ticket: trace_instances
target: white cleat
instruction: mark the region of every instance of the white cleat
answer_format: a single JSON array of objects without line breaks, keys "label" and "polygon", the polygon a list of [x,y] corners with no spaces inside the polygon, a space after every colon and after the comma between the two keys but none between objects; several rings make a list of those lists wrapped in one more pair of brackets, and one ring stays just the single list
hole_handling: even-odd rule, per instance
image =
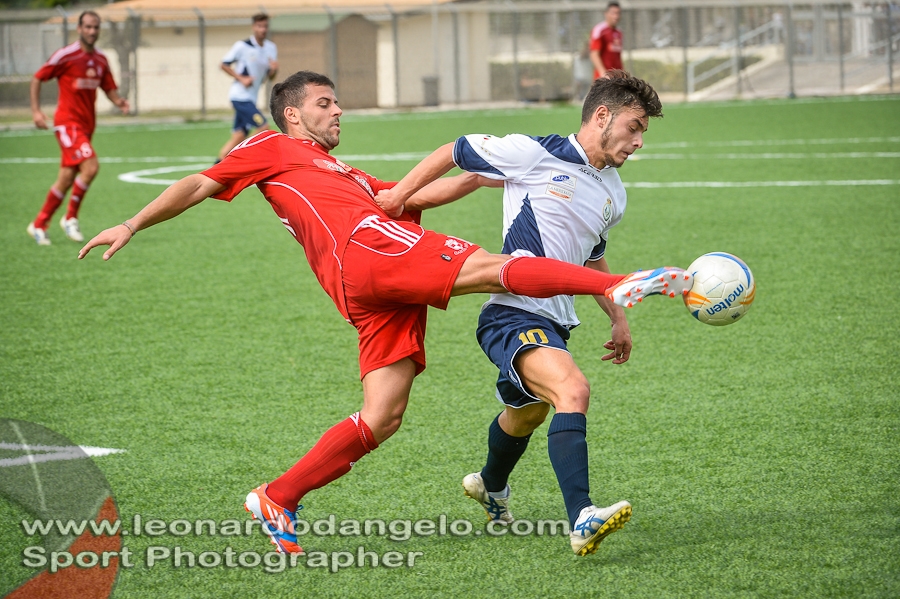
[{"label": "white cleat", "polygon": [[652,295],[665,295],[669,297],[680,297],[688,293],[693,285],[693,275],[680,268],[674,267],[661,267],[651,271],[637,271],[627,276],[619,283],[605,292],[606,297],[618,305],[629,308],[642,301],[646,297]]},{"label": "white cleat", "polygon": [[51,242],[47,236],[46,231],[47,230],[35,228],[33,222],[28,225],[27,229],[27,233],[32,237],[39,246],[47,246],[51,245]]},{"label": "white cleat", "polygon": [[479,502],[485,511],[489,522],[492,521],[505,524],[513,523],[514,519],[508,508],[509,496],[509,488],[507,485],[507,497],[500,499],[493,498],[486,490],[482,479],[479,473],[473,473],[466,476],[463,480],[462,485],[465,491],[465,495]]},{"label": "white cleat", "polygon": [[60,221],[60,225],[68,238],[77,242],[83,242],[84,238],[80,230],[78,219],[73,217],[68,219],[64,216]]},{"label": "white cleat", "polygon": [[602,508],[593,505],[583,509],[576,520],[573,531],[569,534],[571,546],[576,555],[581,556],[596,552],[599,544],[609,534],[619,530],[630,520],[632,513],[632,507],[628,501],[621,501],[611,506]]}]

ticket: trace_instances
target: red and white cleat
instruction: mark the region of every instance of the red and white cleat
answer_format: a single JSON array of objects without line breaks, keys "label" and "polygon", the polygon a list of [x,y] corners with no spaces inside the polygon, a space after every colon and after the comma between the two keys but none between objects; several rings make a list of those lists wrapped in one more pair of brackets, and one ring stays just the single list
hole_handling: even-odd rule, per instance
[{"label": "red and white cleat", "polygon": [[627,276],[618,284],[605,292],[606,297],[618,305],[629,308],[642,301],[646,297],[652,295],[665,295],[669,297],[680,297],[688,293],[693,285],[693,276],[685,270],[675,267],[661,267],[651,271],[637,271]]}]

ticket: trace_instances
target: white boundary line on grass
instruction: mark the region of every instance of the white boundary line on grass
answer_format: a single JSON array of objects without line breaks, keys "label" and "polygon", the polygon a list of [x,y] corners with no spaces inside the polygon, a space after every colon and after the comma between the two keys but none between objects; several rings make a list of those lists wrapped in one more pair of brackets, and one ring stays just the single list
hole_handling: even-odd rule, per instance
[{"label": "white boundary line on grass", "polygon": [[837,180],[815,181],[750,181],[746,182],[710,181],[680,182],[624,182],[625,188],[646,189],[689,188],[747,188],[770,187],[808,187],[831,186],[883,186],[900,185],[900,180],[890,179],[876,179],[874,180]]},{"label": "white boundary line on grass", "polygon": [[0,467],[9,467],[44,462],[99,457],[127,451],[123,449],[83,446],[60,446],[38,445],[24,443],[8,443],[4,442],[0,444],[0,449],[26,452],[26,455],[20,457],[0,459]]},{"label": "white boundary line on grass", "polygon": [[[742,188],[765,187],[806,187],[829,186],[875,186],[900,185],[900,180],[892,179],[874,179],[870,180],[780,181],[756,181],[738,182],[716,181],[670,182],[625,182],[625,187],[647,189],[676,188]],[[134,171],[122,174],[117,177],[124,182],[163,185],[170,185],[178,180],[159,179],[150,178],[154,175],[183,171],[195,170],[208,166],[208,164],[189,164]]]},{"label": "white boundary line on grass", "polygon": [[[654,153],[649,149],[632,156],[628,160],[708,160],[712,159],[727,160],[779,160],[792,159],[799,160],[822,159],[863,159],[900,158],[900,151],[883,152],[796,152],[774,153],[770,152],[728,153]],[[210,167],[215,159],[210,156],[183,156],[179,157],[149,156],[147,157],[100,157],[99,162],[107,164],[193,162],[203,162],[200,167]],[[335,156],[346,162],[385,161],[389,162],[400,161],[418,161],[428,156],[429,152],[400,152],[379,154],[348,154]],[[0,164],[58,164],[59,158],[43,157],[12,157],[0,159]],[[679,144],[670,147],[686,147]],[[736,145],[748,145],[741,142]],[[666,144],[662,144],[654,147],[662,147]]]}]

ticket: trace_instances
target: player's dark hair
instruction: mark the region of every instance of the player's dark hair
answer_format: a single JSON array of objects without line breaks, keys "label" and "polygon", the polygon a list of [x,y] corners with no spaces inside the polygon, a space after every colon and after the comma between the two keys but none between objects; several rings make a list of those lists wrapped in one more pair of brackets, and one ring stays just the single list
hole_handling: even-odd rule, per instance
[{"label": "player's dark hair", "polygon": [[269,16],[267,14],[263,13],[256,13],[258,14],[254,14],[251,18],[254,24],[258,22],[264,21],[268,21],[269,20]]},{"label": "player's dark hair", "polygon": [[101,21],[99,14],[92,10],[86,10],[79,14],[78,21],[78,26],[82,25],[83,18],[86,16],[91,16],[95,17],[99,21]]},{"label": "player's dark hair", "polygon": [[606,106],[612,115],[616,115],[624,109],[630,108],[643,110],[647,117],[662,117],[662,104],[655,90],[645,81],[633,76],[622,70],[609,70],[605,76],[594,81],[584,101],[582,112],[582,124],[589,122],[600,106]]},{"label": "player's dark hair", "polygon": [[335,85],[327,76],[310,71],[298,71],[273,87],[270,100],[270,112],[276,124],[283,133],[287,133],[287,126],[284,115],[284,110],[287,106],[300,107],[306,96],[307,86],[312,85],[328,86],[334,89]]},{"label": "player's dark hair", "polygon": [[615,0],[611,0],[607,5],[606,10],[608,10],[611,8],[616,7],[621,9],[620,3]]}]

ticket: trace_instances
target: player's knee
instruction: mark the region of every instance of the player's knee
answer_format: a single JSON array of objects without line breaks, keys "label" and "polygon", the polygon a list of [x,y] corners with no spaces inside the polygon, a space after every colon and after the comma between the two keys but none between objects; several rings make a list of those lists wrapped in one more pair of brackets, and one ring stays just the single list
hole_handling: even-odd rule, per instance
[{"label": "player's knee", "polygon": [[83,163],[79,171],[79,175],[85,183],[89,183],[95,178],[99,171],[99,163],[95,161]]},{"label": "player's knee", "polygon": [[379,444],[397,432],[402,424],[402,413],[398,414],[388,414],[379,419],[373,424],[367,423],[376,439]]},{"label": "player's knee", "polygon": [[574,412],[586,414],[589,406],[590,394],[590,384],[584,377],[567,382],[559,394],[555,406],[557,412]]}]

